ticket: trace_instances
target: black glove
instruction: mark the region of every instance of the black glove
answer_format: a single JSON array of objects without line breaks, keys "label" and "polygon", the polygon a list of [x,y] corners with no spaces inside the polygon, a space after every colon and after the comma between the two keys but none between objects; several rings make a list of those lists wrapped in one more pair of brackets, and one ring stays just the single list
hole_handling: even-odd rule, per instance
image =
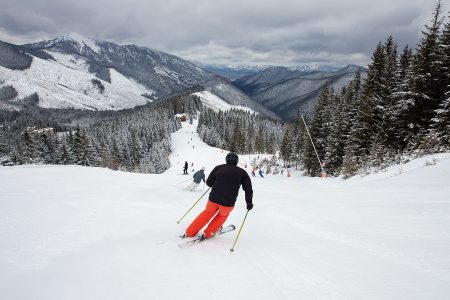
[{"label": "black glove", "polygon": [[251,203],[247,203],[247,210],[251,210],[253,208],[253,204]]}]

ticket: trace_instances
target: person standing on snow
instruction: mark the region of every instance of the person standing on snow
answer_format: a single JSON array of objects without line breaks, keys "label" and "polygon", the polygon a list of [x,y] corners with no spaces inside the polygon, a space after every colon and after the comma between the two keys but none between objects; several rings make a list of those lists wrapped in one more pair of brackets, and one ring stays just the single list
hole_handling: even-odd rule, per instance
[{"label": "person standing on snow", "polygon": [[187,190],[195,191],[198,187],[201,181],[205,182],[205,172],[204,174],[205,167],[203,167],[193,175],[193,181],[186,187],[186,191]]},{"label": "person standing on snow", "polygon": [[264,173],[262,169],[260,167],[258,174],[263,178],[264,178],[263,173]]},{"label": "person standing on snow", "polygon": [[188,167],[188,163],[189,162],[185,161],[183,172],[183,174],[188,174],[187,171]]},{"label": "person standing on snow", "polygon": [[212,171],[205,183],[212,188],[205,210],[199,214],[193,222],[187,227],[185,235],[189,237],[193,237],[208,223],[209,223],[202,236],[204,238],[211,238],[220,228],[224,224],[230,213],[233,209],[238,195],[239,189],[241,185],[245,193],[245,198],[247,205],[247,210],[251,210],[253,206],[252,200],[253,196],[252,183],[246,171],[237,166],[238,160],[238,154],[231,152],[226,155],[226,164],[216,166]]}]

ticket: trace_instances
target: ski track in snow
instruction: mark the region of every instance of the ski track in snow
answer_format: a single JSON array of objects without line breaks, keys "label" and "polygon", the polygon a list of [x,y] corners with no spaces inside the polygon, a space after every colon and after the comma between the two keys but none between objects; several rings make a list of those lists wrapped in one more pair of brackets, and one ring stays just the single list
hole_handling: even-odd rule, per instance
[{"label": "ski track in snow", "polygon": [[[34,166],[0,167],[0,294],[2,299],[394,299],[450,299],[450,203],[449,194],[450,154],[440,154],[416,160],[402,166],[392,167],[383,172],[344,181],[338,178],[308,178],[294,170],[292,179],[279,175],[253,178],[255,207],[249,214],[233,254],[229,252],[246,212],[243,190],[226,224],[236,224],[237,230],[182,250],[177,246],[184,241],[178,238],[193,219],[205,206],[207,195],[179,224],[175,223],[206,190],[202,184],[196,192],[182,190],[192,179],[192,171],[205,167],[207,176],[214,166],[223,163],[227,152],[203,144],[195,131],[197,126],[184,123],[182,129],[172,135],[173,152],[170,158],[172,167],[161,175],[138,174],[75,166]],[[184,160],[189,162],[189,176],[181,176]],[[249,164],[254,156],[242,155],[239,162]],[[435,165],[424,167],[434,159],[438,160]]]}]

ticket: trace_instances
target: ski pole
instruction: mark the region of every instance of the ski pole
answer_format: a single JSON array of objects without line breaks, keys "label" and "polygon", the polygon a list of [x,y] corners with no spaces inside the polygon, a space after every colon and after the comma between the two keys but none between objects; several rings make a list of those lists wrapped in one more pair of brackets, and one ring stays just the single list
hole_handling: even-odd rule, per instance
[{"label": "ski pole", "polygon": [[178,225],[184,217],[191,211],[194,207],[202,198],[210,189],[212,187],[209,187],[199,198],[191,207],[177,222]]},{"label": "ski pole", "polygon": [[247,210],[246,214],[242,223],[239,230],[236,238],[231,249],[230,248],[230,252],[234,252],[234,248],[240,235],[242,229],[248,214],[248,212],[251,210]]}]

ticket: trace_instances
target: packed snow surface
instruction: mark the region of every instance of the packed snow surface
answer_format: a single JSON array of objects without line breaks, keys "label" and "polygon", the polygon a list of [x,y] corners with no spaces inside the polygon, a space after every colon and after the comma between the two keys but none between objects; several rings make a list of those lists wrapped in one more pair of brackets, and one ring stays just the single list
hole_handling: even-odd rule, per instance
[{"label": "packed snow surface", "polygon": [[[202,194],[202,190],[191,192],[182,190],[192,177],[181,175],[184,161],[195,164],[188,171],[205,166],[207,175],[215,165],[223,163],[226,152],[203,144],[195,132],[194,125],[184,124],[182,129],[173,134],[172,168],[160,175],[134,174],[103,169],[72,166],[26,166],[0,167],[0,294],[3,299],[301,299],[450,299],[450,154],[430,156],[364,178],[356,177],[349,180],[310,178],[293,171],[293,177],[269,174],[264,178],[253,178],[255,207],[249,213],[234,252],[229,251],[237,234],[237,230],[182,250],[178,245],[183,242],[178,237],[205,205],[207,197],[203,198],[178,226],[177,221]],[[226,224],[240,226],[246,211],[242,190],[237,203]],[[240,157],[240,162],[249,168],[251,157],[246,155]]]}]

